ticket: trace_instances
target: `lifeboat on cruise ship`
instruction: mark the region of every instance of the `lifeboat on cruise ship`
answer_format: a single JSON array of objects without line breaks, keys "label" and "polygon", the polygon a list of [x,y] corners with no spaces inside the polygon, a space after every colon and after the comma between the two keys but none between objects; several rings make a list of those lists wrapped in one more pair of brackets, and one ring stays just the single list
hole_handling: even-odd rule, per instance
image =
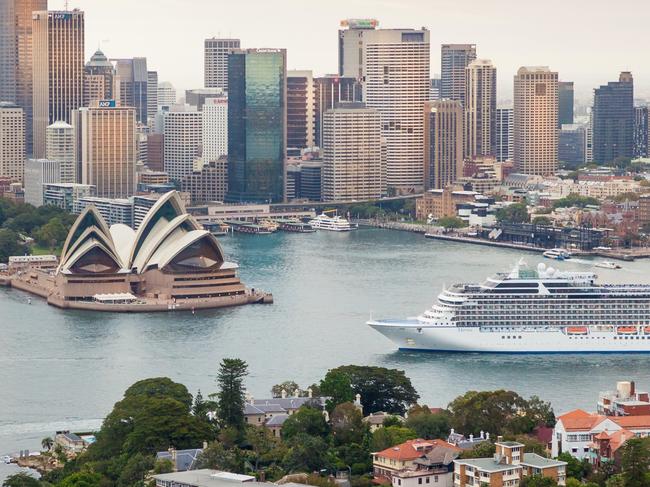
[{"label": "lifeboat on cruise ship", "polygon": [[646,326],[645,328],[644,326],[644,333],[646,334],[650,334],[650,326]]},{"label": "lifeboat on cruise ship", "polygon": [[588,328],[586,327],[567,327],[566,330],[567,334],[572,335],[584,335],[588,334]]},{"label": "lifeboat on cruise ship", "polygon": [[637,334],[638,331],[636,327],[628,327],[622,326],[624,327],[618,327],[616,332],[620,335],[626,335]]}]

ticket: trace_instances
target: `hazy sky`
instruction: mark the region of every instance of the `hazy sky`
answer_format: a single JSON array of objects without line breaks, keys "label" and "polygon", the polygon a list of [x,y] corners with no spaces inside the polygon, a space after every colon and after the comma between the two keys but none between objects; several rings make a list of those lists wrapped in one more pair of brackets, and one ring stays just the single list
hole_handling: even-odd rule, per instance
[{"label": "hazy sky", "polygon": [[[335,73],[337,69],[337,32],[340,20],[346,18],[377,18],[381,27],[427,27],[431,32],[431,74],[440,73],[440,43],[477,43],[478,58],[491,59],[498,68],[499,99],[510,99],[512,90],[512,76],[520,65],[547,65],[558,71],[562,80],[575,81],[577,98],[590,97],[594,87],[609,80],[616,80],[620,70],[632,70],[635,80],[635,97],[650,97],[650,2],[644,0],[414,0],[69,0],[70,8],[77,7],[86,12],[86,50],[89,57],[99,44],[109,57],[147,56],[149,69],[158,70],[160,81],[170,81],[179,91],[203,86],[203,38],[215,36],[240,37],[243,47],[267,47],[288,48],[288,69],[312,69],[315,74]],[[64,0],[49,0],[50,9],[63,8]]]}]

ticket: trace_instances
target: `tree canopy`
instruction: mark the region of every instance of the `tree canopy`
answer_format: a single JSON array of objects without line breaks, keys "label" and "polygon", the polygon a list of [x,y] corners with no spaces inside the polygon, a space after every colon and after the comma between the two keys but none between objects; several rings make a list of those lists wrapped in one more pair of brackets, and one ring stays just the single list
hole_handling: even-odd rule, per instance
[{"label": "tree canopy", "polygon": [[526,204],[524,203],[513,203],[497,210],[495,214],[497,221],[504,223],[525,223],[529,222],[529,216]]},{"label": "tree canopy", "polygon": [[248,373],[247,363],[240,359],[224,358],[221,363],[217,377],[217,381],[219,388],[217,395],[217,405],[219,417],[222,426],[233,428],[237,430],[242,430],[244,425],[244,416],[245,394],[243,381]]}]

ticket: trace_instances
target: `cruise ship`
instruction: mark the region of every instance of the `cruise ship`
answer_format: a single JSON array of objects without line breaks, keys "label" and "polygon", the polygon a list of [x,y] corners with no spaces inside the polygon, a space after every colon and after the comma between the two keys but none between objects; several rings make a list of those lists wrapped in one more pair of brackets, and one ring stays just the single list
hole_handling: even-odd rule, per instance
[{"label": "cruise ship", "polygon": [[399,349],[410,350],[456,352],[515,353],[639,353],[650,352],[650,285],[636,284],[598,284],[595,273],[560,271],[541,263],[534,269],[529,268],[521,260],[510,272],[497,274],[480,284],[456,284],[442,291],[433,307],[416,317],[402,320],[371,320],[366,323],[394,342]]},{"label": "cruise ship", "polygon": [[340,232],[345,231],[349,231],[353,229],[348,220],[337,215],[331,216],[323,213],[309,221],[309,225],[314,229],[334,231]]}]

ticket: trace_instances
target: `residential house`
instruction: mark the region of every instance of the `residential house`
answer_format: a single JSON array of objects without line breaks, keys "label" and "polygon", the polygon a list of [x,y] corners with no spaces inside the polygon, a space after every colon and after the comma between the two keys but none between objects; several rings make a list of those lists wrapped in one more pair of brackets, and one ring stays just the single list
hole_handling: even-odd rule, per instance
[{"label": "residential house", "polygon": [[454,479],[454,487],[472,487],[483,485],[498,487],[517,487],[523,479],[528,476],[539,475],[552,478],[561,486],[565,486],[566,474],[566,462],[546,458],[534,453],[526,453],[524,444],[512,441],[503,441],[502,437],[498,437],[494,458],[482,458],[455,460]]},{"label": "residential house", "polygon": [[376,413],[371,413],[367,416],[363,418],[364,422],[369,425],[370,432],[373,432],[382,427],[383,427],[384,421],[389,418],[396,418],[400,423],[404,421],[404,418],[401,416],[388,413],[384,412],[374,412]]},{"label": "residential house", "polygon": [[633,432],[626,430],[620,430],[613,433],[602,432],[595,436],[593,442],[590,447],[590,462],[597,467],[604,463],[613,462],[620,465],[621,456],[621,452],[620,448],[624,445],[626,441],[636,436]]},{"label": "residential house", "polygon": [[479,436],[475,437],[472,433],[467,438],[462,434],[457,432],[452,428],[448,437],[447,442],[464,450],[470,450],[479,444],[490,440],[490,434],[483,431],[481,431]]},{"label": "residential house", "polygon": [[67,430],[62,431],[57,431],[54,440],[54,446],[58,445],[62,447],[67,453],[76,454],[80,453],[85,449],[87,445],[85,441],[78,435]]},{"label": "residential house", "polygon": [[274,484],[262,482],[256,482],[253,476],[237,474],[209,469],[200,469],[181,472],[154,475],[155,487],[235,487],[239,484],[246,483],[253,487],[273,487]]},{"label": "residential house", "polygon": [[166,459],[171,461],[175,472],[182,472],[195,469],[196,465],[199,456],[208,445],[204,443],[203,448],[179,450],[171,448],[167,451],[158,452],[156,455],[156,460],[164,460]]}]

